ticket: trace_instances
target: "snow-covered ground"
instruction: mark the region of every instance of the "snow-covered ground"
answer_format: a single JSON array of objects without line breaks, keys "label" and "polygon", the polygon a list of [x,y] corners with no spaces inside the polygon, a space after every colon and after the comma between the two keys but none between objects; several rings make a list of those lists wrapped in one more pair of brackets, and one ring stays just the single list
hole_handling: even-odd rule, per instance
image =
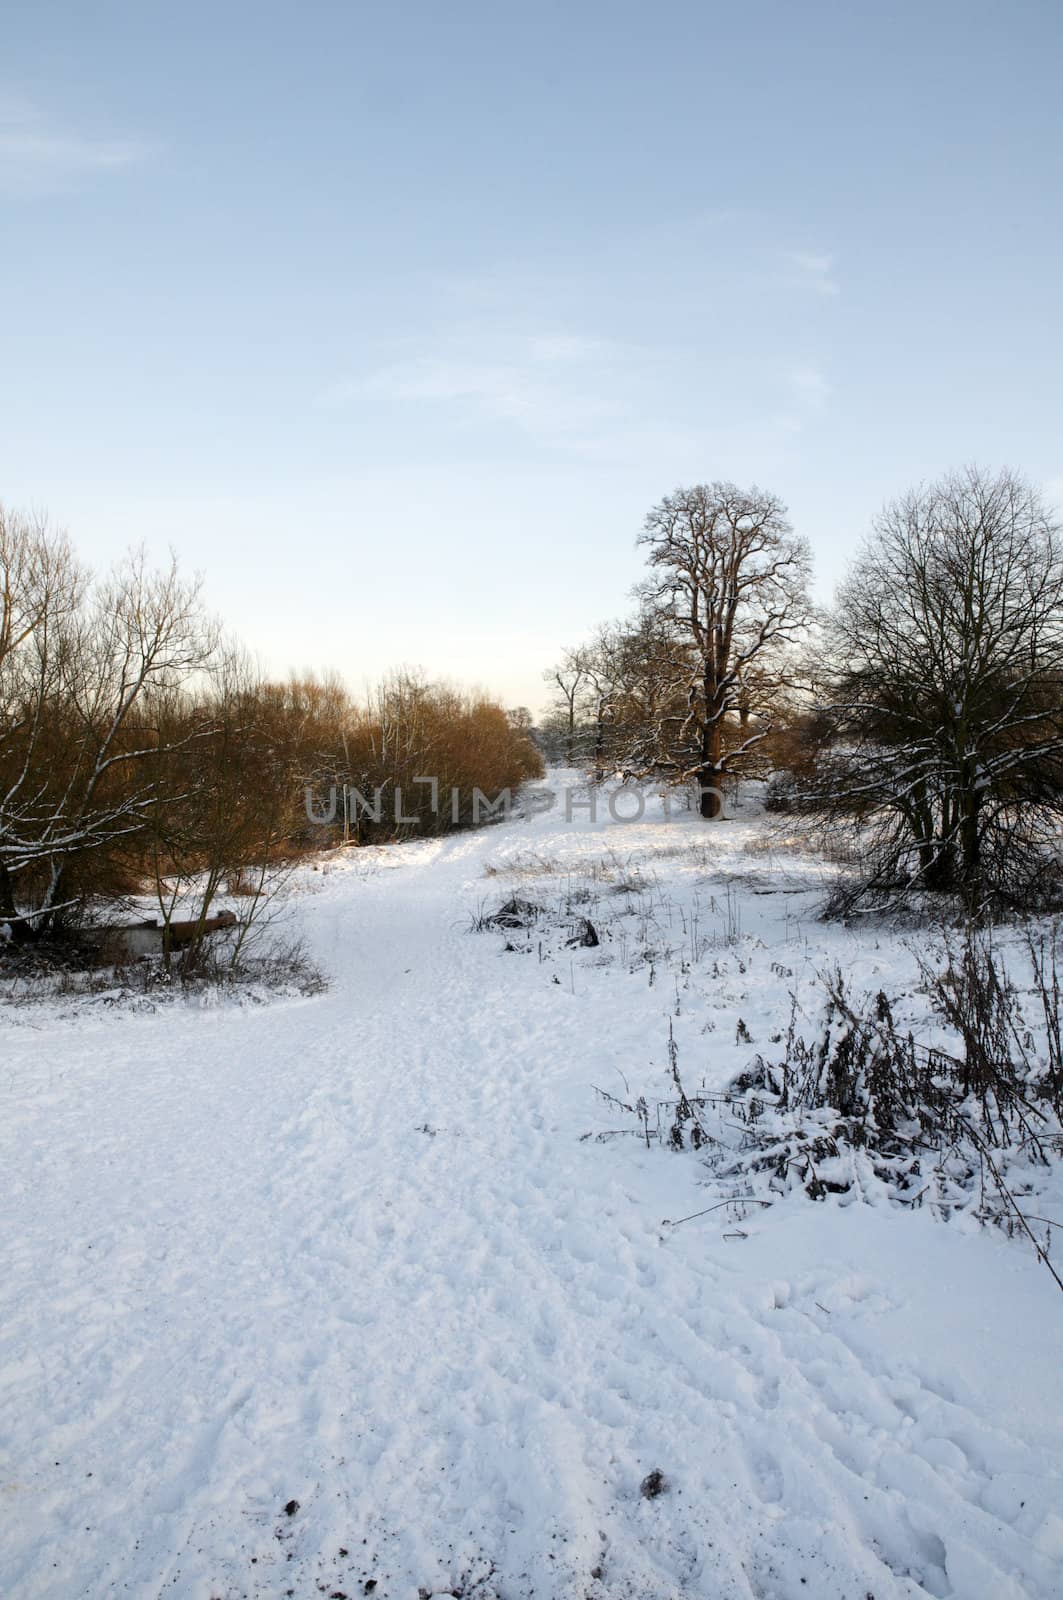
[{"label": "snow-covered ground", "polygon": [[[763,820],[565,823],[557,813],[439,841],[332,856],[300,875],[292,911],[332,985],[324,996],[263,1006],[34,1006],[0,1013],[0,1128],[5,1234],[0,1290],[0,1594],[13,1597],[269,1597],[463,1595],[468,1600],[738,1600],[882,1600],[925,1595],[997,1600],[1063,1595],[1063,1297],[1028,1249],[995,1231],[937,1223],[926,1212],[790,1198],[734,1227],[724,1210],[674,1228],[663,1224],[713,1203],[698,1157],[645,1146],[627,1130],[604,1143],[580,1136],[625,1125],[593,1091],[664,1094],[669,1022],[690,1081],[719,1083],[787,1025],[790,989],[815,966],[839,959],[857,983],[903,995],[915,964],[900,938],[822,927],[812,913],[826,868],[767,841]],[[566,895],[604,934],[597,950],[469,931],[470,920],[514,893],[544,902]],[[668,1484],[654,1499],[639,1493],[653,1468]]]}]

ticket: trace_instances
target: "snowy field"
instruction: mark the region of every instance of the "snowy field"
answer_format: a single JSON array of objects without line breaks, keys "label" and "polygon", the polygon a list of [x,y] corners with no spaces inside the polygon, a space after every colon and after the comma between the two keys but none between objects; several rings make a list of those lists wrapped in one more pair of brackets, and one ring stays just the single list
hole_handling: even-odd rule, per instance
[{"label": "snowy field", "polygon": [[[91,1597],[462,1597],[466,1600],[892,1600],[925,1595],[980,1600],[1063,1596],[1063,1298],[1027,1246],[966,1222],[947,1226],[922,1211],[793,1196],[735,1226],[725,1209],[676,1227],[665,1224],[715,1203],[699,1157],[645,1146],[592,1086],[623,1097],[665,1095],[669,1023],[690,1082],[720,1084],[787,1026],[790,990],[836,959],[859,987],[884,988],[915,1016],[914,958],[900,935],[823,927],[813,913],[831,869],[776,840],[752,807],[720,826],[679,815],[624,825],[545,815],[443,840],[329,856],[299,873],[291,912],[331,984],[324,996],[260,1005],[181,1003],[152,1012],[102,998],[0,1011],[0,1106],[5,1236],[0,1291],[0,1594],[15,1600]],[[563,929],[517,941],[470,924],[514,894],[592,917],[599,947],[567,949]],[[667,1487],[648,1499],[639,1486],[657,1468]]]}]

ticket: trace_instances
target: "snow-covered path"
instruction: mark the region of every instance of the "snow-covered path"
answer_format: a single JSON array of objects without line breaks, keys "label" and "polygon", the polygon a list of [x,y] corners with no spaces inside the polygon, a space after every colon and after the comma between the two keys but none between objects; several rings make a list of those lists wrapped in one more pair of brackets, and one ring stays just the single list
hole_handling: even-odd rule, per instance
[{"label": "snow-covered path", "polygon": [[[757,1219],[739,1241],[696,1223],[670,1232],[660,1223],[706,1204],[697,1163],[627,1141],[580,1142],[596,1118],[590,1086],[656,1054],[669,997],[574,964],[570,983],[466,930],[468,910],[489,895],[483,868],[527,848],[600,856],[606,829],[548,819],[344,859],[302,902],[303,926],[332,982],[325,997],[267,1007],[0,1023],[5,1253],[0,1289],[0,1594],[16,1597],[377,1595],[456,1594],[488,1600],[664,1600],[668,1597],[858,1600],[926,1595],[1002,1599],[1063,1594],[1063,1428],[1058,1357],[1063,1312],[1050,1280],[1015,1244],[944,1228],[922,1215],[786,1204]],[[609,843],[651,848],[683,823],[614,829]],[[666,1473],[668,1492],[646,1500],[638,1484],[653,1467]]]}]

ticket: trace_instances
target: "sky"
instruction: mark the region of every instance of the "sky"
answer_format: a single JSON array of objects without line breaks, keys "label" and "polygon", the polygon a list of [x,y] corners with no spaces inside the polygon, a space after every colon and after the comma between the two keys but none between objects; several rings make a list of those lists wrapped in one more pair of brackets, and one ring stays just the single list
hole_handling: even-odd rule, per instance
[{"label": "sky", "polygon": [[642,565],[635,543],[647,509],[677,486],[723,478],[776,491],[814,550],[817,595],[826,601],[879,506],[909,485],[970,461],[1018,467],[1063,503],[1063,95],[1063,7],[1055,0],[715,4],[715,0],[356,3],[0,3],[0,498],[11,509],[44,509],[101,568],[135,544],[203,575],[208,601],[270,672],[336,669],[357,689],[402,664],[541,709],[544,668],[597,624],[625,613]]}]

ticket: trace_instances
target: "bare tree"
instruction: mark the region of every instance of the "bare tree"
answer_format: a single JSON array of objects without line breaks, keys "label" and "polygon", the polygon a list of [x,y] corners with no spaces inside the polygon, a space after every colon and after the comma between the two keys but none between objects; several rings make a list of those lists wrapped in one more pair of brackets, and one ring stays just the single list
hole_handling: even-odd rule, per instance
[{"label": "bare tree", "polygon": [[137,781],[139,764],[158,755],[157,731],[139,726],[135,713],[150,692],[175,687],[208,664],[216,637],[202,610],[199,583],[182,580],[174,557],[166,570],[150,571],[143,551],[138,551],[95,591],[91,605],[83,612],[66,685],[70,720],[65,778],[54,821],[43,834],[40,846],[49,859],[49,881],[37,915],[47,924],[59,908],[70,860],[142,829],[146,807],[158,800],[156,785]]},{"label": "bare tree", "polygon": [[63,533],[50,530],[45,519],[8,513],[0,505],[0,916],[18,937],[27,935],[30,926],[17,914],[16,880],[38,860],[40,839],[52,820],[51,780],[55,755],[55,707],[61,701],[72,658],[77,618],[85,593],[85,578]]},{"label": "bare tree", "polygon": [[546,670],[543,676],[554,692],[553,704],[548,719],[548,726],[557,727],[562,733],[564,741],[564,760],[569,767],[575,766],[580,753],[578,729],[589,685],[588,669],[585,650],[581,647],[565,649],[558,664]]},{"label": "bare tree", "polygon": [[619,639],[622,631],[620,626],[607,624],[600,627],[587,645],[580,647],[577,657],[582,673],[582,690],[585,715],[588,727],[587,747],[583,753],[589,757],[593,782],[602,783],[611,756],[615,757],[614,741],[609,738],[617,723],[617,705],[620,689]]},{"label": "bare tree", "polygon": [[1063,536],[1035,490],[1015,472],[969,468],[905,495],[886,507],[839,594],[828,636],[834,681],[826,725],[833,751],[821,800],[831,810],[860,816],[872,824],[878,847],[871,885],[895,888],[900,882],[959,892],[973,910],[1017,891],[1045,866],[1041,845],[1057,828],[1063,809]]},{"label": "bare tree", "polygon": [[[135,554],[107,581],[91,589],[61,535],[51,535],[44,524],[7,518],[0,527],[0,885],[3,915],[20,934],[49,927],[62,912],[71,866],[135,836],[143,826],[145,810],[159,795],[144,766],[159,757],[159,731],[143,720],[149,694],[177,685],[206,664],[213,646],[213,631],[202,615],[197,585],[182,581],[174,563],[160,573],[148,570],[143,554]],[[23,914],[16,914],[16,880],[22,887]]]},{"label": "bare tree", "polygon": [[193,697],[181,686],[151,691],[151,721],[158,734],[156,754],[144,763],[143,774],[151,796],[139,849],[162,917],[164,954],[168,965],[172,953],[171,928],[177,913],[189,922],[180,951],[181,971],[194,974],[206,955],[205,939],[217,898],[224,892],[241,896],[240,925],[229,954],[237,962],[251,927],[268,920],[274,894],[291,868],[284,846],[299,810],[298,708],[285,722],[277,718],[268,691],[241,650],[231,645],[218,653],[207,681]]},{"label": "bare tree", "polygon": [[631,777],[654,767],[657,751],[655,733],[669,708],[674,709],[678,703],[673,683],[674,652],[668,632],[652,609],[645,608],[633,618],[600,626],[580,652],[585,671],[588,748],[594,780],[599,783],[610,770]]},{"label": "bare tree", "polygon": [[560,664],[543,675],[556,689],[554,708],[545,721],[545,731],[554,737],[569,765],[585,765],[595,782],[601,782],[608,771],[641,771],[649,726],[655,726],[659,686],[665,680],[661,671],[661,639],[656,617],[646,611],[629,620],[601,624],[584,644],[566,650]]},{"label": "bare tree", "polygon": [[771,727],[769,691],[776,674],[767,667],[807,624],[812,610],[808,596],[809,555],[806,542],[794,535],[779,497],[757,489],[741,490],[731,483],[716,482],[679,490],[663,499],[647,516],[640,542],[647,550],[652,576],[644,588],[644,603],[669,641],[669,661],[663,670],[670,693],[659,685],[657,719],[651,738],[653,766],[698,783],[702,817],[717,818],[723,809],[719,785],[727,773],[740,772]]}]

